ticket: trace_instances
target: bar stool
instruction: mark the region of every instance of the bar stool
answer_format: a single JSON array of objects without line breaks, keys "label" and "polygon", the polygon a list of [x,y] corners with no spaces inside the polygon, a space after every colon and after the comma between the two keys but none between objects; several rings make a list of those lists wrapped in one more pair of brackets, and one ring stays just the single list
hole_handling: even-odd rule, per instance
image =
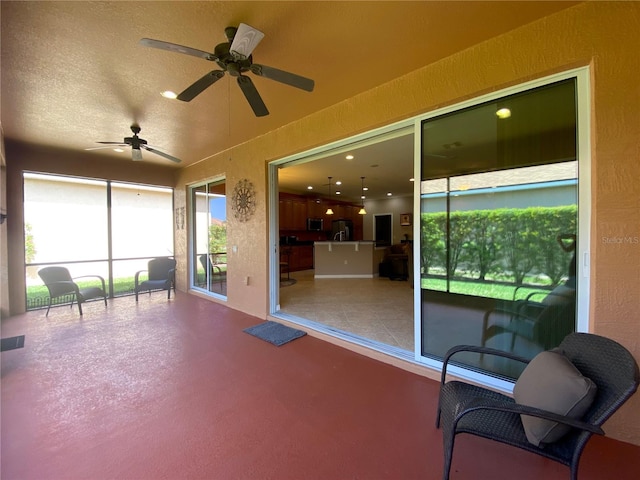
[{"label": "bar stool", "polygon": [[[290,280],[290,262],[291,248],[285,248],[287,249],[282,249],[280,253],[280,276],[282,276],[283,269],[286,269],[287,276],[287,280]],[[283,254],[286,258],[286,261],[283,261]],[[281,280],[282,282],[282,277]]]}]

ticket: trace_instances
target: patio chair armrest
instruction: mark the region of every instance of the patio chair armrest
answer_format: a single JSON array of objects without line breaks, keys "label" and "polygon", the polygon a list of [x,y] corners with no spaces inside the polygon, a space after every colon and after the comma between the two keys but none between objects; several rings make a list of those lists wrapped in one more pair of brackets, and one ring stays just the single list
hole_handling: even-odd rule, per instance
[{"label": "patio chair armrest", "polygon": [[140,274],[147,272],[149,271],[147,270],[141,270],[136,272],[134,278],[134,283],[136,287],[139,283],[139,278]]},{"label": "patio chair armrest", "polygon": [[521,404],[510,402],[501,402],[478,398],[468,403],[465,409],[460,412],[454,420],[454,425],[465,415],[474,411],[483,410],[491,410],[532,416],[567,425],[568,426],[600,435],[604,435],[604,430],[599,426],[577,419]]},{"label": "patio chair armrest", "polygon": [[482,334],[482,340],[483,344],[487,340],[498,334],[503,332],[506,328],[494,322],[490,327],[489,325],[490,317],[494,314],[502,314],[509,317],[508,320],[510,323],[517,319],[522,320],[520,321],[534,323],[537,319],[534,317],[526,315],[517,309],[494,308],[485,312],[483,317]]},{"label": "patio chair armrest", "polygon": [[535,302],[527,302],[520,305],[513,309],[505,308],[496,308],[489,310],[485,312],[483,320],[485,328],[489,318],[493,314],[501,314],[508,315],[512,317],[518,317],[527,320],[535,321],[537,318],[527,315],[521,311],[521,308],[525,306],[527,307],[538,308],[543,311],[544,306]]},{"label": "patio chair armrest", "polygon": [[472,352],[487,355],[492,355],[501,357],[528,364],[530,359],[516,354],[493,348],[470,345],[459,345],[451,348],[446,352],[443,361],[441,377],[441,386],[445,383],[447,368],[451,358],[456,354],[462,352]]}]

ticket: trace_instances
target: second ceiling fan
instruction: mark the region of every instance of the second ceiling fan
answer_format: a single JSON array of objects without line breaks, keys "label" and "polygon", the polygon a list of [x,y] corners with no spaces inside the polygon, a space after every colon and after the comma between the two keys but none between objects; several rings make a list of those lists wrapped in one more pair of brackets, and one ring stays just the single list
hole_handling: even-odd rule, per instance
[{"label": "second ceiling fan", "polygon": [[228,42],[218,44],[212,53],[172,43],[145,38],[140,40],[141,45],[189,55],[215,62],[220,68],[208,73],[188,87],[177,96],[178,100],[189,102],[207,88],[223,77],[227,73],[237,78],[237,82],[254,113],[257,117],[269,115],[268,110],[250,77],[243,75],[248,72],[310,92],[314,89],[314,81],[305,77],[268,66],[253,63],[252,52],[265,35],[261,31],[242,23],[237,27],[226,27],[225,32]]}]

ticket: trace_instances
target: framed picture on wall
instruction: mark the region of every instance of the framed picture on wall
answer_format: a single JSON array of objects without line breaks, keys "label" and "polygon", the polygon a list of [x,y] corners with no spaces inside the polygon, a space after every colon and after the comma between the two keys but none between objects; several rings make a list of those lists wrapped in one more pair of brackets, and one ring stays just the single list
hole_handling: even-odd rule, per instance
[{"label": "framed picture on wall", "polygon": [[411,226],[412,224],[412,217],[411,213],[405,213],[400,215],[400,225],[403,226]]}]

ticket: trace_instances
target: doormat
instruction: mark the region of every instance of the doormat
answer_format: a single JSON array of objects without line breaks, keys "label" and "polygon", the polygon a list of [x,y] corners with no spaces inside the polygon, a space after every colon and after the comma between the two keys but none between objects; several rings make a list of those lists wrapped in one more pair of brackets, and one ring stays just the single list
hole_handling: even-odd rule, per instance
[{"label": "doormat", "polygon": [[274,345],[279,346],[306,335],[306,332],[296,329],[271,321],[266,321],[266,322],[244,329],[243,331],[251,335],[266,341]]},{"label": "doormat", "polygon": [[280,286],[283,287],[294,285],[297,282],[296,279],[291,278],[289,279],[285,279],[280,281]]},{"label": "doormat", "polygon": [[21,335],[20,336],[10,337],[1,339],[0,351],[4,352],[5,351],[16,349],[25,347],[24,346],[25,335]]}]

